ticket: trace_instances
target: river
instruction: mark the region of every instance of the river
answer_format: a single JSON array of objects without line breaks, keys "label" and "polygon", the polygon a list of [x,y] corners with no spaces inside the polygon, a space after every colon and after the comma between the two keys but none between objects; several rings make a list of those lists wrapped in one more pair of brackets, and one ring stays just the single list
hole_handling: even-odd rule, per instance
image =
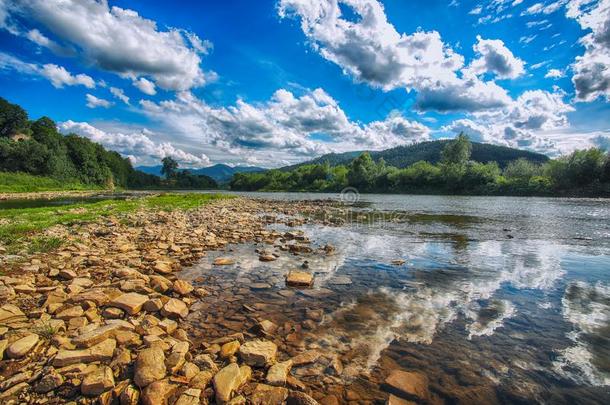
[{"label": "river", "polygon": [[[249,318],[240,304],[250,308],[256,317],[296,326],[295,337],[287,337],[305,348],[315,348],[341,359],[344,368],[339,376],[331,374],[320,381],[319,389],[329,389],[335,384],[350,384],[361,398],[374,399],[387,369],[401,368],[425,373],[439,402],[485,403],[528,402],[553,403],[610,403],[610,202],[600,199],[575,199],[381,195],[350,196],[344,208],[348,221],[342,226],[304,225],[298,228],[317,246],[332,244],[336,249],[334,255],[307,257],[309,268],[316,273],[315,288],[305,294],[286,292],[283,279],[284,269],[300,267],[304,258],[283,253],[277,262],[261,263],[253,249],[270,247],[263,244],[233,246],[231,253],[238,263],[221,271],[211,265],[214,258],[227,252],[212,254],[184,274],[192,278],[204,276],[206,285],[225,291],[228,302],[211,300],[200,305],[207,316],[193,315],[192,325],[203,334],[220,329],[231,332],[231,321],[242,322]],[[335,199],[345,197],[332,194],[275,193],[241,193],[250,197],[272,199]],[[296,375],[313,384],[329,372],[326,366],[314,365],[308,370],[297,369]],[[299,328],[314,312],[319,325],[306,331]],[[270,224],[271,229],[287,230],[287,226]],[[405,261],[397,266],[393,260]]]}]

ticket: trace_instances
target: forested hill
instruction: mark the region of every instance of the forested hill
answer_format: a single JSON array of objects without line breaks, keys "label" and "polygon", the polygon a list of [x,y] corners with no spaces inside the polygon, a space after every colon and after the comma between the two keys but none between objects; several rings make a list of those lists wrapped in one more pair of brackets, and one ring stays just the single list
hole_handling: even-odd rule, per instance
[{"label": "forested hill", "polygon": [[[378,162],[382,157],[388,165],[400,168],[405,168],[419,161],[426,161],[433,164],[439,163],[442,149],[452,140],[438,140],[418,143],[406,146],[400,146],[386,150],[369,152],[374,161]],[[471,160],[482,163],[497,162],[500,168],[505,168],[509,162],[524,158],[533,163],[540,164],[547,162],[549,158],[545,155],[523,150],[489,144],[472,142],[472,151]],[[346,165],[364,152],[362,151],[353,151],[339,154],[333,153],[324,155],[310,161],[282,168],[281,170],[291,170],[300,166],[328,162],[331,166]]]},{"label": "forested hill", "polygon": [[[196,169],[188,169],[192,174],[199,175],[206,175],[221,183],[228,182],[235,173],[240,173],[259,172],[267,169],[251,166],[237,166],[233,167],[223,164],[217,164],[212,166]],[[139,166],[135,168],[145,173],[161,176],[162,174],[162,165],[158,165],[156,166]]]}]

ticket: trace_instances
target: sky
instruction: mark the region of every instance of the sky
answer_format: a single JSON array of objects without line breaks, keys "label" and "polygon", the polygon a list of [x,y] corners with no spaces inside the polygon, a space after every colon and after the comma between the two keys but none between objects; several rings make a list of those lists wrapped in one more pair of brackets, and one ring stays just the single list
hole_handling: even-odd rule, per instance
[{"label": "sky", "polygon": [[422,141],[454,137],[462,131],[476,141],[527,149],[554,157],[592,146],[610,150],[610,0],[424,0],[241,0],[168,2],[159,0],[0,0],[0,96],[25,108],[33,120],[45,115],[55,120],[61,133],[77,133],[129,157],[136,166],[158,164],[163,157],[172,156],[184,167],[203,167],[218,163],[277,167],[307,160],[326,153],[356,150],[379,150]]}]

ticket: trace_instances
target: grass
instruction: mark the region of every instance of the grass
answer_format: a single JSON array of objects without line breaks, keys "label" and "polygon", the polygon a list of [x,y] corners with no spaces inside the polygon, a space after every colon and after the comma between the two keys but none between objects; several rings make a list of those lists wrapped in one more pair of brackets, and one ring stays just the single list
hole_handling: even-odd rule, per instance
[{"label": "grass", "polygon": [[139,209],[148,209],[170,211],[192,209],[213,201],[233,197],[220,194],[165,194],[157,196],[151,196],[133,199],[121,200],[107,200],[91,203],[78,203],[62,206],[10,209],[0,210],[0,242],[4,244],[9,252],[16,252],[26,246],[29,253],[50,251],[60,246],[62,241],[57,238],[45,237],[38,234],[44,230],[59,224],[68,225],[93,221],[101,217],[117,215],[133,212]]},{"label": "grass", "polygon": [[86,190],[94,190],[101,189],[100,187],[91,185],[86,185],[76,181],[62,181],[48,177],[36,176],[24,173],[0,172],[0,192],[5,193],[23,193],[28,192],[51,191]]}]

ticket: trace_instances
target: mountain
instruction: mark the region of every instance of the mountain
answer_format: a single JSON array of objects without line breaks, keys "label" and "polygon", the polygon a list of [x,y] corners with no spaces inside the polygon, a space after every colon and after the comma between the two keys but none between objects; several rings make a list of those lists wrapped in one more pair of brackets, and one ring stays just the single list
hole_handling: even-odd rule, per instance
[{"label": "mountain", "polygon": [[[248,172],[258,172],[268,170],[263,168],[251,166],[239,166],[233,167],[223,164],[217,164],[212,166],[198,169],[187,169],[193,174],[207,175],[220,183],[229,181],[235,173]],[[157,166],[140,166],[136,169],[146,173],[161,176],[162,165]]]},{"label": "mountain", "polygon": [[[431,163],[436,163],[440,160],[441,152],[450,140],[437,140],[424,142],[406,146],[400,146],[381,151],[369,151],[372,158],[376,161],[383,158],[388,165],[403,168],[419,161],[427,161]],[[549,160],[549,156],[533,152],[508,147],[489,144],[472,142],[472,152],[471,159],[483,163],[496,161],[502,169],[511,161],[523,158],[535,163],[541,164]],[[327,161],[332,166],[347,165],[355,158],[365,151],[352,151],[343,153],[330,153],[306,162],[281,168],[281,170],[291,170],[303,165],[323,163]]]}]

